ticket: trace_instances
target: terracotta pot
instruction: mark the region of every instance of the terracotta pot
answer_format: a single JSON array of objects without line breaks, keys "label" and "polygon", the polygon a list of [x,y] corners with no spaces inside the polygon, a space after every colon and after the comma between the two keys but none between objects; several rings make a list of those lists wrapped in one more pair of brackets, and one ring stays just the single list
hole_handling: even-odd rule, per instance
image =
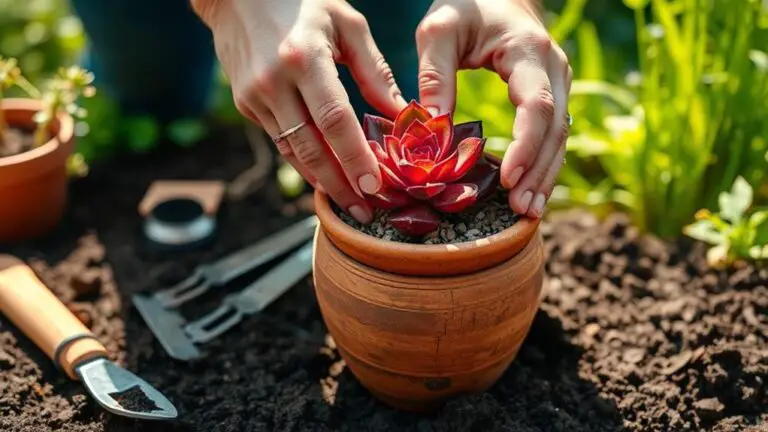
[{"label": "terracotta pot", "polygon": [[315,205],[320,224],[315,235],[314,285],[322,315],[343,359],[360,382],[382,401],[401,410],[425,412],[437,409],[449,398],[463,394],[483,392],[496,382],[515,357],[529,329],[541,300],[544,259],[542,240],[538,230],[538,221],[524,218],[504,231],[481,240],[449,245],[417,245],[384,241],[362,233],[344,223],[333,211],[325,194],[315,192]]},{"label": "terracotta pot", "polygon": [[[72,152],[74,143],[74,121],[69,115],[61,115],[52,123],[51,132],[53,138],[43,145],[27,152],[7,157],[0,158],[0,244],[13,242],[36,237],[46,233],[58,224],[63,214],[67,198],[67,182],[66,161]],[[34,129],[33,115],[44,107],[41,101],[29,99],[5,99],[0,102],[0,106],[9,125],[24,128]]]}]

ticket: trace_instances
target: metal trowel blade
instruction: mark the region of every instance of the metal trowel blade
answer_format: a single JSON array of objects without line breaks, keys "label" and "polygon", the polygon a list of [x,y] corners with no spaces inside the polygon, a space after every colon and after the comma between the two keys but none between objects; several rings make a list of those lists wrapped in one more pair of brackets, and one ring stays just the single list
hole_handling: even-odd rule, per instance
[{"label": "metal trowel blade", "polygon": [[[156,419],[175,419],[178,415],[176,408],[165,396],[148,383],[132,373],[118,366],[105,358],[97,358],[77,366],[76,371],[89,392],[106,410],[119,415],[135,418],[151,420]],[[129,407],[119,401],[122,395],[126,398],[130,397],[128,391],[134,392],[138,390],[142,391],[144,396],[140,401],[134,401],[135,406]]]},{"label": "metal trowel blade", "polygon": [[161,301],[153,295],[135,294],[132,299],[134,305],[167,353],[173,358],[184,361],[200,358],[202,354],[185,332],[184,327],[187,323],[180,313],[173,309],[168,309],[163,306]]}]

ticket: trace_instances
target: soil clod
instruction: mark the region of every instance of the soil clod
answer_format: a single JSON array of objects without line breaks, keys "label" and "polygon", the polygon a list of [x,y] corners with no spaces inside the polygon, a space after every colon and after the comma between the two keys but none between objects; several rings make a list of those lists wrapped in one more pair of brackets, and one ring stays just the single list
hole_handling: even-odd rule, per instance
[{"label": "soil clod", "polygon": [[131,411],[140,412],[149,412],[160,409],[153,400],[150,399],[138,385],[134,385],[123,391],[108,394],[124,408]]}]

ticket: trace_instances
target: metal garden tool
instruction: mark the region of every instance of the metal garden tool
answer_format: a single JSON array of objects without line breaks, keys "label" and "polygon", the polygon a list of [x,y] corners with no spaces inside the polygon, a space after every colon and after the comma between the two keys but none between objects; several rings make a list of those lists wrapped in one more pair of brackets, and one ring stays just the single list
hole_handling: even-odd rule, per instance
[{"label": "metal garden tool", "polygon": [[108,360],[106,349],[95,337],[47,288],[24,262],[13,256],[0,255],[0,311],[44,352],[64,372],[72,379],[82,381],[89,393],[107,410],[118,415],[143,419],[173,419],[177,417],[177,410],[169,400],[144,380]]},{"label": "metal garden tool", "polygon": [[[211,264],[199,266],[190,277],[173,287],[150,294],[137,294],[133,296],[133,303],[161,344],[171,357],[186,361],[203,357],[197,345],[210,341],[234,326],[247,316],[259,313],[311,272],[312,264],[312,239],[318,218],[312,216],[264,239],[255,244],[242,249]],[[175,307],[201,295],[214,286],[223,285],[244,274],[261,266],[294,249],[300,247],[241,291],[227,295],[216,309],[196,320],[188,322]]]}]

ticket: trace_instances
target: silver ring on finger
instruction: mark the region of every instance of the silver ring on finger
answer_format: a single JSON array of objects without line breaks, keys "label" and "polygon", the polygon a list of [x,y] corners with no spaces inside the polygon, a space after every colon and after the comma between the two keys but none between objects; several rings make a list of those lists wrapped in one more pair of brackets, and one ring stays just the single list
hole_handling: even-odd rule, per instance
[{"label": "silver ring on finger", "polygon": [[272,140],[277,144],[297,132],[302,128],[308,124],[305,120],[299,124],[283,131],[278,134],[279,135]]},{"label": "silver ring on finger", "polygon": [[567,112],[566,117],[566,121],[569,127],[572,125],[573,121],[573,119],[569,112],[568,114]]}]

